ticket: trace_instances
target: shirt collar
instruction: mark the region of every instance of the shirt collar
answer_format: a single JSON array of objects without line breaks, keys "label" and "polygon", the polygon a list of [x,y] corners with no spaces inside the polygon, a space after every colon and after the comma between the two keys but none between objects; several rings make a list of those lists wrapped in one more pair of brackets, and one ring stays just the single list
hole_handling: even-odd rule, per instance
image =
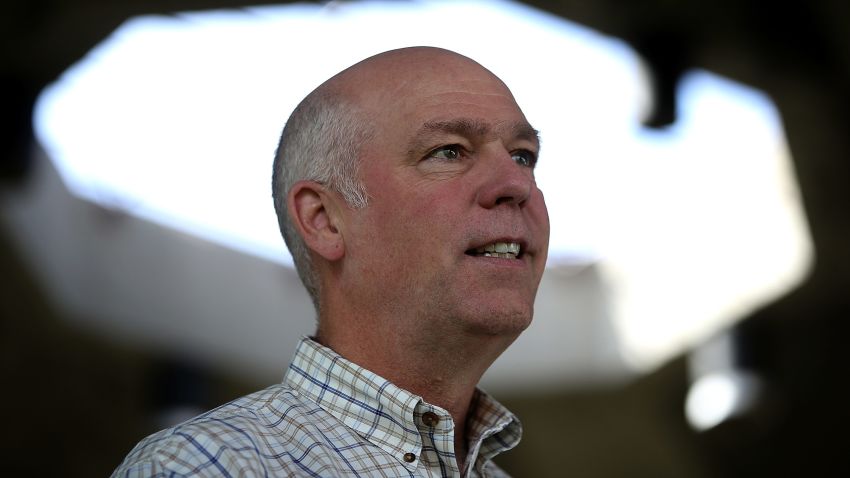
[{"label": "shirt collar", "polygon": [[514,447],[520,442],[522,435],[522,425],[518,418],[505,407],[481,389],[478,389],[473,399],[469,413],[470,417],[467,422],[467,429],[469,448],[467,467],[473,466],[480,472],[483,465],[495,456]]},{"label": "shirt collar", "polygon": [[333,351],[305,337],[298,347],[285,379],[288,385],[368,440],[401,460],[405,453],[420,454],[422,445],[418,430],[413,422],[414,409],[421,398],[401,389],[385,379],[345,359]]},{"label": "shirt collar", "polygon": [[[345,359],[334,351],[305,336],[300,343],[284,380],[294,390],[323,409],[368,440],[401,460],[405,453],[413,453],[419,457],[422,449],[422,441],[415,417],[422,404],[437,408],[424,402],[422,398],[398,387],[382,377]],[[495,455],[512,448],[519,442],[522,431],[519,421],[512,413],[483,391],[477,390],[472,402],[467,427],[469,450],[467,464],[478,468]],[[404,463],[406,467],[413,469],[415,464]]]}]

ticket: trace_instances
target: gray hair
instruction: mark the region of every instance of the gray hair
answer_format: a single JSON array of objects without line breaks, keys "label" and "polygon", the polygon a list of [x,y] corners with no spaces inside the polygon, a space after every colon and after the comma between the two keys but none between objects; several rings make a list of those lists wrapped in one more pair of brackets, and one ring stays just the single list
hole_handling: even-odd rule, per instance
[{"label": "gray hair", "polygon": [[280,230],[293,258],[296,269],[316,308],[320,312],[319,296],[320,282],[311,260],[308,248],[294,226],[287,209],[287,197],[291,188],[297,181],[308,180],[317,182],[340,194],[352,208],[361,208],[367,206],[368,198],[365,188],[358,176],[360,148],[372,135],[371,124],[357,108],[339,95],[321,88],[312,92],[296,107],[285,126],[275,156],[272,179],[272,193]]}]

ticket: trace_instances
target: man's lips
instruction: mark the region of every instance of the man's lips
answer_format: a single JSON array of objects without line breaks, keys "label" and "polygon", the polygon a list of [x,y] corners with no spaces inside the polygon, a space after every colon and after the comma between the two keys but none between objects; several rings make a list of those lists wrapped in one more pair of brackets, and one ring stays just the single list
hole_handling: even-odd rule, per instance
[{"label": "man's lips", "polygon": [[466,254],[475,257],[491,257],[507,259],[519,259],[525,251],[525,245],[520,241],[508,239],[495,240],[495,241],[472,247],[466,251]]},{"label": "man's lips", "polygon": [[516,259],[521,252],[521,248],[519,244],[514,242],[496,242],[482,246],[481,246],[471,250],[472,251],[471,255],[482,257],[495,257],[507,259]]}]

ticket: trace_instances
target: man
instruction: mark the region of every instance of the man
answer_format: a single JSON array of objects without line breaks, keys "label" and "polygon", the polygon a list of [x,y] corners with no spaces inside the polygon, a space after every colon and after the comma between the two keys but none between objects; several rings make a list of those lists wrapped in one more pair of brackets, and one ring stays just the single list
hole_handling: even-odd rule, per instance
[{"label": "man", "polygon": [[274,168],[273,191],[281,229],[319,315],[316,337],[302,340],[283,383],[242,398],[147,439],[135,448],[113,476],[191,475],[212,476],[502,476],[491,457],[518,444],[521,431],[517,418],[475,386],[486,369],[531,321],[536,292],[546,261],[549,227],[546,205],[533,175],[540,142],[506,86],[490,72],[466,57],[442,49],[419,47],[386,52],[364,60],[324,82],[298,106],[285,127]]}]

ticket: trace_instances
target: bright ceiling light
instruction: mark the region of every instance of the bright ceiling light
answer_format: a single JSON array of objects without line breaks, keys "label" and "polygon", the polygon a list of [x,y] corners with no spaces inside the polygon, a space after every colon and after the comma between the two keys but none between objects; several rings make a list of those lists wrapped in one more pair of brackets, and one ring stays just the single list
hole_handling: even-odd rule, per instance
[{"label": "bright ceiling light", "polygon": [[761,381],[757,376],[747,372],[732,369],[722,372],[714,373],[699,378],[692,386],[687,394],[685,410],[686,417],[691,426],[698,431],[704,431],[715,427],[728,420],[742,416],[751,411],[757,402],[763,386]]},{"label": "bright ceiling light", "polygon": [[44,92],[36,108],[36,133],[71,191],[80,196],[274,261],[291,262],[279,234],[270,196],[271,163],[281,127],[295,105],[315,86],[344,67],[380,51],[403,46],[428,45],[449,48],[476,59],[500,76],[511,88],[531,122],[542,132],[543,147],[536,178],[548,202],[552,226],[550,266],[573,262],[598,262],[607,278],[624,355],[638,368],[649,367],[799,282],[809,262],[810,248],[776,108],[764,95],[705,72],[689,75],[680,94],[680,123],[663,132],[646,131],[638,124],[648,99],[639,59],[624,43],[531,8],[508,1],[330,3],[326,6],[293,5],[165,16],[145,16],[129,20]]},{"label": "bright ceiling light", "polygon": [[[301,5],[254,8],[237,11],[132,18],[45,91],[37,107],[37,133],[74,194],[255,254],[290,263],[271,208],[269,176],[279,132],[292,109],[312,88],[345,67],[382,50],[413,45],[434,45],[456,50],[480,61],[509,83],[534,125],[543,131],[544,150],[539,171],[540,182],[558,213],[553,218],[553,259],[593,255],[592,209],[581,205],[584,186],[581,170],[588,158],[575,143],[602,140],[603,135],[621,135],[636,122],[641,86],[637,61],[621,43],[512,2],[363,2],[322,7]],[[446,18],[464,18],[464,22],[446,22]],[[553,51],[564,61],[551,61]]]}]

